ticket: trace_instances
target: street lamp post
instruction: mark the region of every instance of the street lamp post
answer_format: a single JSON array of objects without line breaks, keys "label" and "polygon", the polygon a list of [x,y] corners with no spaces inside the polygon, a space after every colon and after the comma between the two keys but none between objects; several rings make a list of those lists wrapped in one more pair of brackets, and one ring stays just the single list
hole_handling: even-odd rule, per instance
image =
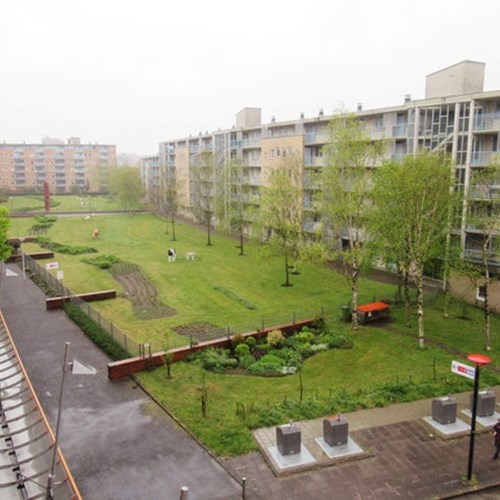
[{"label": "street lamp post", "polygon": [[21,259],[22,261],[22,274],[24,279],[26,278],[25,267],[25,256],[23,247],[24,239],[25,238],[20,238]]},{"label": "street lamp post", "polygon": [[480,354],[468,354],[467,359],[475,364],[474,383],[474,387],[472,407],[472,415],[470,432],[469,455],[468,459],[467,480],[470,481],[472,477],[474,450],[475,436],[477,405],[478,394],[479,388],[480,368],[485,365],[490,363],[491,359],[487,356]]},{"label": "street lamp post", "polygon": [[60,426],[61,422],[64,385],[67,372],[71,365],[68,361],[70,342],[66,342],[65,344],[64,363],[63,361],[61,384],[60,388],[56,426],[55,439],[53,451],[50,471],[47,482],[47,490],[46,499],[51,500],[54,498],[54,489],[57,485],[55,482],[55,470],[58,448]]}]

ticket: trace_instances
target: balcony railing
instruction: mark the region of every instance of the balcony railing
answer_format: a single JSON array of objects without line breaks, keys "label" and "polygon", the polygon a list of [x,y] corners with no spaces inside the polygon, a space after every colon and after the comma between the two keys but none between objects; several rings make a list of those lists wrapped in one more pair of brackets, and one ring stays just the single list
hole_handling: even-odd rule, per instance
[{"label": "balcony railing", "polygon": [[495,155],[500,155],[500,151],[474,151],[472,153],[471,164],[477,166],[484,166],[489,164]]},{"label": "balcony railing", "polygon": [[[480,263],[483,261],[483,253],[481,250],[473,249],[465,249],[464,253],[464,257],[468,260],[473,262]],[[500,266],[500,257],[498,253],[492,252],[487,252],[486,257],[488,265]]]},{"label": "balcony railing", "polygon": [[327,143],[329,138],[327,133],[321,132],[307,132],[305,135],[305,143],[308,144],[325,144]]},{"label": "balcony railing", "polygon": [[392,127],[392,136],[395,138],[402,137],[406,137],[407,133],[407,126],[405,125],[396,125]]},{"label": "balcony railing", "polygon": [[484,114],[476,115],[474,121],[474,131],[489,131],[487,130],[496,131],[500,131],[500,112],[496,112],[494,113],[488,113]]},{"label": "balcony railing", "polygon": [[259,137],[259,139],[255,138],[256,139],[243,139],[241,142],[241,147],[244,148],[260,148],[261,146],[261,141]]},{"label": "balcony railing", "polygon": [[305,156],[304,161],[305,166],[310,166],[319,167],[324,166],[324,158],[319,156]]}]

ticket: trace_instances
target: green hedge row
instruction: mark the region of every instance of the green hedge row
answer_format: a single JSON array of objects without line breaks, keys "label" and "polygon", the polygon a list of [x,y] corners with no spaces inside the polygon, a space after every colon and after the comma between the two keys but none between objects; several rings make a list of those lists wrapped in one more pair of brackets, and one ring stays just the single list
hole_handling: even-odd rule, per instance
[{"label": "green hedge row", "polygon": [[124,347],[123,347],[115,340],[93,320],[86,315],[79,307],[72,303],[70,301],[64,305],[64,309],[67,314],[98,347],[115,360],[127,359],[131,356]]}]

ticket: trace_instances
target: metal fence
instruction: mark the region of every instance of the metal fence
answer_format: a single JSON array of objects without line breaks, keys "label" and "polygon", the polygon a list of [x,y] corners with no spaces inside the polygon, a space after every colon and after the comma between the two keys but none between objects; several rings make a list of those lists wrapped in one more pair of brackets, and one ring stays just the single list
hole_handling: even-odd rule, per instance
[{"label": "metal fence", "polygon": [[[70,297],[71,302],[76,305],[90,318],[102,328],[107,334],[124,348],[132,356],[142,356],[146,352],[157,352],[165,350],[165,346],[150,342],[139,343],[96,310],[87,302],[80,298],[53,275],[29,256],[25,254],[24,259],[25,269],[38,276],[46,285],[50,291],[58,296]],[[215,327],[209,332],[205,332],[201,335],[196,332],[196,327],[190,335],[185,335],[186,341],[186,346],[198,341],[209,340],[226,336],[262,330],[277,326],[325,316],[323,308],[318,307],[314,309],[280,314],[269,313],[269,315],[263,314],[256,315],[256,317],[237,324]]]},{"label": "metal fence", "polygon": [[132,356],[136,356],[143,352],[143,345],[138,343],[127,334],[120,329],[98,311],[91,307],[90,304],[80,298],[53,275],[28,255],[24,255],[24,261],[26,269],[40,278],[52,292],[59,296],[70,297],[71,302],[77,306],[90,318],[96,323],[112,338],[118,343]]}]

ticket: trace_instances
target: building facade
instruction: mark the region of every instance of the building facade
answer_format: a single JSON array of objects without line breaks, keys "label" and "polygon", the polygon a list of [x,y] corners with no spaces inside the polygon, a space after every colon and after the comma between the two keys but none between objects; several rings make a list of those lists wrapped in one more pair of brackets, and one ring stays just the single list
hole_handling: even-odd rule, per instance
[{"label": "building facade", "polygon": [[80,138],[72,138],[65,142],[55,139],[44,139],[41,144],[0,144],[0,189],[9,193],[42,192],[44,183],[47,182],[51,193],[75,193],[84,192],[93,193],[101,191],[103,169],[108,166],[116,164],[116,149],[115,145],[81,144]]},{"label": "building facade", "polygon": [[[359,104],[356,114],[373,140],[383,140],[386,145],[381,162],[388,160],[402,160],[405,155],[414,154],[423,149],[430,151],[445,151],[454,159],[457,189],[464,193],[472,193],[471,179],[475,170],[483,168],[500,152],[500,90],[487,92],[483,91],[485,63],[464,61],[426,76],[425,99],[413,100],[408,95],[400,105],[364,111]],[[159,160],[161,183],[164,189],[175,187],[179,212],[189,216],[193,204],[194,174],[201,155],[205,152],[211,153],[215,169],[220,168],[231,158],[239,158],[244,166],[248,203],[259,205],[259,187],[265,185],[271,171],[283,164],[283,160],[291,155],[300,158],[302,182],[302,204],[305,230],[313,232],[318,222],[317,217],[312,209],[314,192],[311,173],[319,171],[323,164],[323,147],[328,140],[328,124],[334,116],[326,116],[321,109],[316,117],[306,118],[302,115],[296,120],[278,122],[273,118],[270,123],[262,124],[260,108],[245,108],[236,115],[235,125],[229,129],[161,142],[159,146]],[[462,215],[457,234],[460,238],[464,255],[471,260],[479,259],[480,245],[476,229],[467,222],[469,195],[464,195]],[[500,266],[497,249],[500,244],[500,226],[496,236],[491,242],[491,265]],[[495,189],[496,196],[500,197],[500,178]],[[215,191],[208,186],[205,191],[209,194]]]}]

